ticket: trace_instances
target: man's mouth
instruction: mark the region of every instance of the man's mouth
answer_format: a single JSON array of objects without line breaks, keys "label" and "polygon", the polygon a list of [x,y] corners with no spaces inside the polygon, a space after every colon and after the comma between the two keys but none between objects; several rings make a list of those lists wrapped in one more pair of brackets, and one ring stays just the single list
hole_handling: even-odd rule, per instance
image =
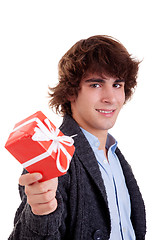
[{"label": "man's mouth", "polygon": [[95,110],[101,113],[108,114],[109,114],[115,111],[116,110],[105,110],[101,109],[97,109]]}]

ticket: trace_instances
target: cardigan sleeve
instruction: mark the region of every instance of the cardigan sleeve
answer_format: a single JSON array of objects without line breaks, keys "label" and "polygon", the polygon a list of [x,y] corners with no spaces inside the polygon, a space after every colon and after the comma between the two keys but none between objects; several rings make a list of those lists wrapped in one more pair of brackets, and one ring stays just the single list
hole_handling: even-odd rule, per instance
[{"label": "cardigan sleeve", "polygon": [[[61,193],[58,189],[56,195],[58,205],[57,209],[54,212],[47,215],[41,216],[35,215],[32,211],[30,206],[27,202],[27,197],[24,191],[24,187],[20,186],[19,187],[19,191],[21,198],[22,202],[17,210],[14,221],[14,228],[8,240],[19,240],[24,239],[28,240],[32,238],[35,240],[47,239],[48,240],[53,239],[60,240],[65,233],[65,227],[64,223],[65,223],[64,219],[66,216],[65,206],[64,200],[61,195],[66,195],[66,193]],[[61,191],[66,191],[63,189],[61,189]],[[22,172],[26,174],[26,171]]]}]

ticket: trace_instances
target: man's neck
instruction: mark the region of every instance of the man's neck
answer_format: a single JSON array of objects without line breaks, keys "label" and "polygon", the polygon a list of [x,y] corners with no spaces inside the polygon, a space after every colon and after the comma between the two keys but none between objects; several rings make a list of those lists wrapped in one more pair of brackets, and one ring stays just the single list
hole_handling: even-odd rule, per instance
[{"label": "man's neck", "polygon": [[103,150],[106,157],[107,159],[107,151],[106,146],[108,131],[107,130],[103,131],[105,130],[101,131],[103,130],[99,131],[90,132],[90,133],[97,137],[100,143],[99,148],[99,150]]},{"label": "man's neck", "polygon": [[100,142],[99,150],[103,150],[104,152],[104,154],[107,160],[108,160],[108,159],[107,155],[108,151],[106,148],[107,135],[107,133],[105,137],[100,137],[98,138]]},{"label": "man's neck", "polygon": [[105,131],[103,130],[94,131],[96,130],[93,131],[93,129],[91,130],[83,128],[82,129],[91,134],[97,138],[98,138],[99,142],[100,143],[98,148],[99,150],[103,150],[105,156],[108,161],[107,153],[108,155],[108,150],[106,149],[106,145],[108,132],[106,129]]},{"label": "man's neck", "polygon": [[108,150],[106,149],[106,145],[107,139],[108,131],[99,131],[92,134],[95,135],[98,139],[100,143],[99,148],[97,149],[102,150],[103,150],[104,154],[105,158],[106,156],[106,158],[108,162],[108,157],[107,153],[108,155]]}]

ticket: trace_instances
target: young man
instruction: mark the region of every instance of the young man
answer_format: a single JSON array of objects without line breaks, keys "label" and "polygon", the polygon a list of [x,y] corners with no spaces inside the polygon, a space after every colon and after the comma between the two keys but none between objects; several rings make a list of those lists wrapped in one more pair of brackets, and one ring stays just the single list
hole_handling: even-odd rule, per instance
[{"label": "young man", "polygon": [[54,88],[50,88],[50,106],[56,108],[56,111],[63,114],[64,120],[60,128],[63,133],[69,136],[77,134],[74,138],[76,150],[71,162],[70,167],[66,175],[41,183],[37,182],[43,177],[38,173],[31,174],[24,172],[19,181],[20,185],[20,194],[22,199],[22,203],[17,211],[15,219],[15,227],[9,239],[15,240],[32,239],[61,240],[59,239],[80,240],[103,240],[141,240],[145,239],[146,228],[145,211],[144,203],[136,181],[130,167],[124,158],[117,146],[117,142],[107,131],[113,127],[119,113],[124,104],[131,96],[136,83],[139,62],[132,58],[122,44],[113,38],[106,36],[94,36],[87,39],[77,42],[62,58],[59,63],[59,84]]}]

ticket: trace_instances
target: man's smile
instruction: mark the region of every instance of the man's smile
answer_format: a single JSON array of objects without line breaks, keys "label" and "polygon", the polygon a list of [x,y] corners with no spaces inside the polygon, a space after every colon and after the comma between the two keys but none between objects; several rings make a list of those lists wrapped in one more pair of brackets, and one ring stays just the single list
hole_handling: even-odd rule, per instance
[{"label": "man's smile", "polygon": [[95,110],[101,113],[111,113],[115,111],[116,110],[107,110],[101,109],[97,109]]},{"label": "man's smile", "polygon": [[112,117],[115,111],[115,109],[96,109],[97,112],[104,115],[108,117]]}]

